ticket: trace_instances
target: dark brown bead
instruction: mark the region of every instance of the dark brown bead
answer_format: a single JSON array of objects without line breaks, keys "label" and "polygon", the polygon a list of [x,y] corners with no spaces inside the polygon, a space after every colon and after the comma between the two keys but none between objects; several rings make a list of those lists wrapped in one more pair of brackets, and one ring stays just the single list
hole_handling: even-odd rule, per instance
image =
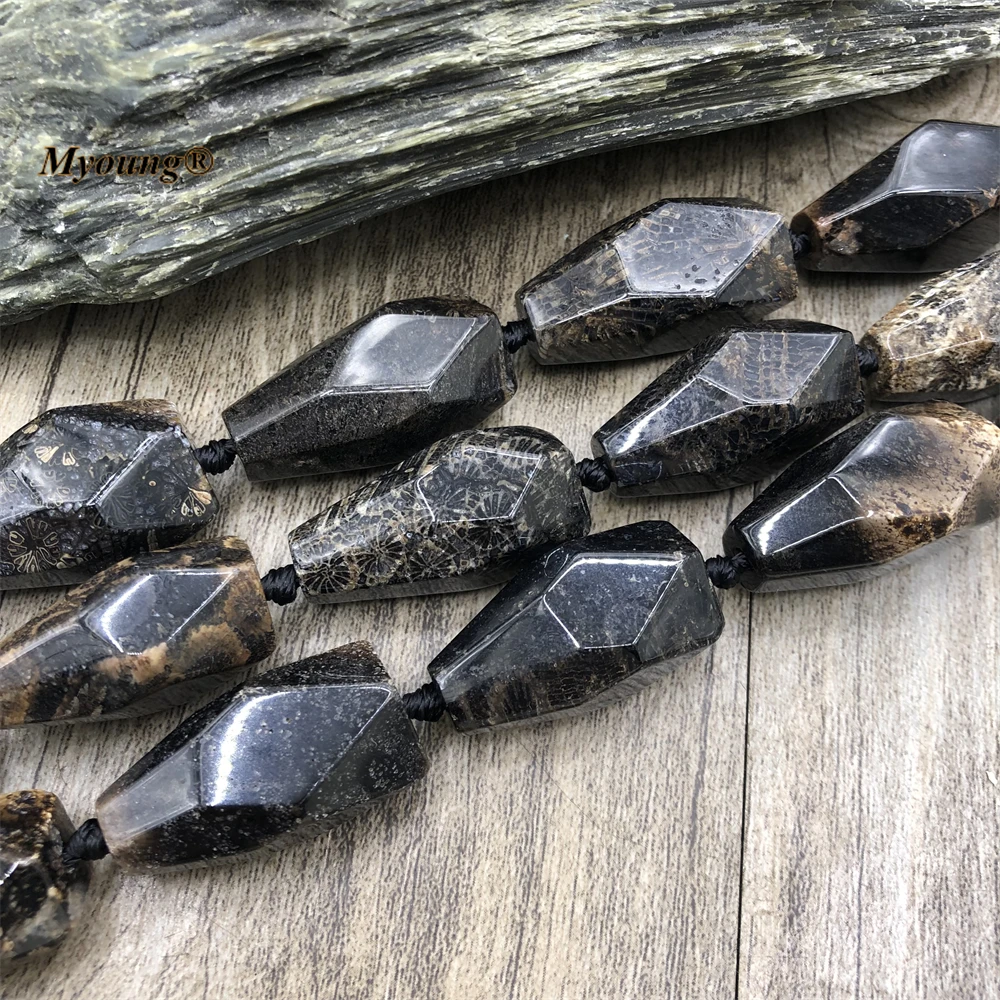
[{"label": "dark brown bead", "polygon": [[128,555],[184,541],[215,516],[218,507],[209,481],[194,455],[175,408],[166,401],[149,399],[53,409],[42,414],[0,444],[0,590],[75,584]]},{"label": "dark brown bead", "polygon": [[886,272],[941,271],[965,263],[996,247],[1000,236],[1000,126],[929,120],[824,194],[792,219],[791,231],[806,238],[809,250],[798,262],[811,269]]},{"label": "dark brown bead", "polygon": [[269,655],[275,643],[270,614],[254,561],[245,543],[236,537],[196,542],[133,557],[108,568],[0,642],[0,726],[55,722],[98,721],[150,713],[197,699],[238,678],[234,672]]},{"label": "dark brown bead", "polygon": [[746,200],[676,200],[659,201],[597,234],[524,285],[517,294],[520,315],[530,320],[533,333],[528,347],[536,360],[544,364],[616,360],[683,351],[716,331],[758,320],[797,295],[797,280],[789,234],[780,216]]},{"label": "dark brown bead", "polygon": [[0,970],[7,972],[13,962],[42,953],[57,946],[71,929],[89,884],[90,864],[82,861],[67,865],[63,860],[63,849],[74,829],[60,800],[51,793],[37,789],[0,794],[0,922],[2,926],[0,945]]}]

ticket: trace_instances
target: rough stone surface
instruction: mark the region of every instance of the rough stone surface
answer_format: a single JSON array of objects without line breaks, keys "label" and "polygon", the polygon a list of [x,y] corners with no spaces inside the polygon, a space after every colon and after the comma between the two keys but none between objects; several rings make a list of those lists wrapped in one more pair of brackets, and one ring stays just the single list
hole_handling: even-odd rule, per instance
[{"label": "rough stone surface", "polygon": [[421,778],[427,766],[413,727],[384,668],[367,643],[354,643],[265,673],[193,714],[108,788],[98,799],[97,816],[111,854],[128,872],[193,867],[318,835],[345,813],[368,804]]},{"label": "rough stone surface", "polygon": [[263,480],[391,465],[449,434],[472,427],[510,399],[517,387],[513,358],[505,348],[498,318],[485,306],[469,300],[430,298],[390,302],[322,343],[225,410],[224,416],[249,479]]},{"label": "rough stone surface", "polygon": [[[998,0],[881,0],[876,4],[759,0],[685,0],[661,5],[542,0],[527,4],[485,4],[480,0],[446,0],[320,4],[166,0],[154,6],[93,1],[8,0],[0,9],[1,120],[7,133],[0,163],[0,322],[11,322],[68,300],[103,302],[156,297],[289,243],[306,241],[406,202],[586,152],[770,120],[864,96],[906,90],[942,73],[999,54]],[[176,183],[132,176],[38,177],[47,144],[64,154],[73,143],[86,158],[140,151],[163,156],[207,144],[216,159],[211,173],[196,177],[180,166]]]},{"label": "rough stone surface", "polygon": [[890,272],[940,271],[965,263],[996,247],[1000,239],[1000,126],[929,120],[798,213],[791,222],[791,231],[807,235],[812,250],[798,262],[812,269]]},{"label": "rough stone surface", "polygon": [[528,346],[535,359],[544,364],[625,359],[685,350],[716,331],[759,319],[796,296],[797,280],[788,232],[780,216],[748,201],[721,198],[717,200],[665,200],[645,208],[595,235],[523,286],[517,293],[519,313],[530,321],[534,335]]},{"label": "rough stone surface", "polygon": [[0,443],[0,590],[72,584],[87,579],[92,573],[136,552],[184,541],[216,515],[218,505],[206,475],[195,458],[175,408],[166,401],[149,399],[59,408],[47,411]]},{"label": "rough stone surface", "polygon": [[604,424],[593,437],[593,453],[604,461],[613,476],[612,490],[621,496],[642,496],[720,490],[760,480],[864,411],[864,399],[852,333],[822,324],[794,320],[718,334],[691,350]]},{"label": "rough stone surface", "polygon": [[955,401],[969,400],[993,391],[1000,382],[1000,251],[974,261],[925,282],[871,328],[861,342],[876,352],[879,367],[870,380],[872,398],[888,402],[915,401],[944,397]]},{"label": "rough stone surface", "polygon": [[71,928],[89,884],[90,865],[83,861],[68,867],[62,860],[63,847],[74,829],[60,800],[51,793],[37,789],[0,794],[0,922],[3,928],[0,943],[0,971],[6,972],[16,962],[45,953],[59,944]]},{"label": "rough stone surface", "polygon": [[690,541],[666,521],[645,521],[566,543],[537,559],[520,572],[432,662],[429,670],[445,698],[448,712],[459,730],[475,730],[590,710],[632,693],[655,680],[678,660],[713,643],[725,622],[700,553]]},{"label": "rough stone surface", "polygon": [[106,569],[0,642],[0,728],[47,722],[96,721],[150,713],[202,697],[234,679],[233,671],[269,656],[275,643],[270,614],[253,558],[243,540],[231,538],[195,542],[133,557]]},{"label": "rough stone surface", "polygon": [[530,427],[503,427],[468,431],[439,441],[292,531],[289,538],[293,561],[304,593],[313,600],[331,602],[384,598],[472,589],[506,581],[524,561],[561,542],[587,534],[590,527],[589,509],[571,453],[552,435]]},{"label": "rough stone surface", "polygon": [[814,448],[791,465],[729,525],[724,540],[726,554],[743,553],[750,565],[739,581],[750,590],[773,591],[834,585],[868,579],[926,552],[931,543],[1000,517],[1000,428],[974,412],[947,401],[912,404],[879,412]]}]

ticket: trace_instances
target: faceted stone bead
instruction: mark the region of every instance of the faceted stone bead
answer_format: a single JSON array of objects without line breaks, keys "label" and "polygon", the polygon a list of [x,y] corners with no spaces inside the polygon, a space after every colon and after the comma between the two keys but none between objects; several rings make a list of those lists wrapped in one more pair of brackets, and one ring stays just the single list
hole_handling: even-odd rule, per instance
[{"label": "faceted stone bead", "polygon": [[505,349],[500,324],[493,312],[476,301],[428,297],[387,303],[346,329],[329,338],[229,407],[223,415],[250,480],[265,480],[390,465],[450,433],[472,427],[510,399],[517,387],[513,356]]},{"label": "faceted stone bead", "polygon": [[713,643],[722,631],[724,620],[701,555],[691,542],[666,521],[644,521],[563,544],[525,567],[430,664],[429,671],[440,689],[456,728],[467,731],[588,711],[635,692],[666,672],[676,661]]},{"label": "faceted stone bead", "polygon": [[368,643],[354,643],[265,673],[193,714],[109,787],[98,799],[97,816],[111,855],[129,872],[198,866],[263,848],[275,848],[322,833],[347,811],[364,806],[423,777],[427,765],[412,724],[392,683]]},{"label": "faceted stone bead", "polygon": [[89,883],[90,865],[86,862],[65,865],[62,858],[63,846],[75,830],[60,800],[51,793],[37,789],[0,794],[0,919],[2,926],[0,945],[0,970],[8,973],[13,963],[31,954],[39,955],[58,945],[69,931],[79,911]]},{"label": "faceted stone bead", "polygon": [[836,327],[796,320],[716,334],[684,355],[598,430],[593,439],[593,455],[603,459],[613,478],[612,490],[621,496],[643,496],[721,490],[758,480],[782,468],[794,456],[863,412],[864,400],[853,334]]},{"label": "faceted stone bead", "polygon": [[755,591],[774,591],[835,585],[868,579],[925,553],[930,543],[1000,517],[1000,429],[984,417],[950,402],[931,402],[884,410],[841,432],[795,461],[730,524],[723,539],[727,555],[742,552],[750,568],[739,577],[743,586]]},{"label": "faceted stone bead", "polygon": [[870,381],[872,398],[884,401],[915,401],[943,397],[959,401],[973,399],[994,390],[1000,382],[1000,253],[993,253],[925,282],[870,329],[861,343],[876,353],[879,366]]},{"label": "faceted stone bead", "polygon": [[154,712],[204,696],[234,680],[233,672],[270,655],[275,643],[269,610],[254,561],[246,544],[237,537],[195,542],[130,558],[103,571],[0,642],[0,726],[7,727],[46,722],[99,721]]},{"label": "faceted stone bead", "polygon": [[965,263],[995,247],[1000,239],[1000,126],[929,120],[794,216],[790,230],[808,237],[809,251],[798,262],[811,269],[887,272],[941,271]]},{"label": "faceted stone bead", "polygon": [[571,453],[552,435],[530,427],[503,427],[468,431],[441,440],[290,532],[290,550],[304,594],[320,602],[365,600],[472,589],[505,581],[527,559],[565,540],[585,535],[590,527],[589,509]]},{"label": "faceted stone bead", "polygon": [[72,584],[131,554],[184,541],[216,515],[217,503],[207,477],[195,457],[174,407],[164,400],[139,400],[67,407],[47,411],[0,443],[0,590]]},{"label": "faceted stone bead", "polygon": [[789,234],[780,216],[746,200],[679,200],[660,201],[600,232],[523,286],[517,294],[520,315],[529,319],[534,334],[528,347],[537,361],[548,364],[626,359],[685,350],[719,329],[755,321],[796,296],[797,280]]}]

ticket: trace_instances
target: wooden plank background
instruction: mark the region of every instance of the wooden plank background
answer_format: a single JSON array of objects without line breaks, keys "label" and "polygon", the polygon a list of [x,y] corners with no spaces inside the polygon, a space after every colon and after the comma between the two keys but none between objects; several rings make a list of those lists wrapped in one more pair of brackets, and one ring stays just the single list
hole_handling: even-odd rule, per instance
[{"label": "wooden plank background", "polygon": [[[468,738],[441,725],[422,729],[432,764],[427,780],[318,840],[269,858],[166,877],[126,878],[109,861],[99,864],[78,929],[49,964],[13,974],[3,985],[9,999],[178,1000],[195,997],[482,998],[993,998],[1000,996],[1000,528],[991,526],[916,566],[867,584],[797,594],[723,595],[728,627],[714,648],[637,697],[575,720]],[[178,405],[196,442],[223,434],[222,407],[319,340],[387,299],[427,293],[472,295],[511,317],[519,283],[594,231],[662,196],[748,196],[789,215],[911,128],[931,116],[1000,123],[1000,68],[994,64],[906,94],[731,133],[638,148],[567,163],[399,211],[307,246],[283,251],[163,300],[119,307],[67,307],[2,332],[0,434],[4,437],[46,407],[140,396],[168,397]],[[423,681],[426,663],[492,595],[481,593],[276,611],[279,645],[268,667],[360,637],[371,639],[402,688]],[[177,711],[135,721],[0,733],[3,790],[37,786],[59,793],[77,822],[92,814],[95,795],[184,716]],[[582,458],[593,430],[670,362],[662,360],[543,369],[519,355],[522,389],[494,422],[537,424],[556,433]],[[264,569],[287,561],[285,532],[367,478],[345,475],[250,486],[238,466],[217,481],[224,509],[216,530],[246,537]],[[800,299],[780,314],[840,324],[860,334],[917,283],[914,277],[804,276]],[[593,501],[595,531],[651,516],[670,519],[709,555],[717,552],[724,525],[753,495],[747,488],[708,496],[630,501],[599,495]],[[0,630],[17,627],[59,595],[52,591],[0,594]],[[997,399],[978,406],[996,420]]]}]

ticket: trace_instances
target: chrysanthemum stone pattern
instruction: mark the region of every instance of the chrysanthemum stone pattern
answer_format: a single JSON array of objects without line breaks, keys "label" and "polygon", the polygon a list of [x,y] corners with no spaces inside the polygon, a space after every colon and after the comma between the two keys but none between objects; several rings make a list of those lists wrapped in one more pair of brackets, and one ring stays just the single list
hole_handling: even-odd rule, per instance
[{"label": "chrysanthemum stone pattern", "polygon": [[590,531],[589,509],[571,453],[551,434],[529,427],[503,427],[469,431],[441,440],[290,532],[290,547],[296,571],[306,596],[325,603],[472,589],[508,580],[519,565],[539,552]]},{"label": "chrysanthemum stone pattern", "polygon": [[166,401],[149,399],[50,409],[0,443],[0,590],[79,583],[96,571],[137,552],[183,542],[216,515],[217,503],[208,480],[194,455],[175,408]]},{"label": "chrysanthemum stone pattern", "polygon": [[702,557],[693,544],[666,521],[645,521],[569,542],[539,557],[519,573],[434,660],[428,669],[443,694],[447,709],[458,730],[474,730],[586,711],[626,696],[653,681],[678,660],[712,644],[722,631],[724,620]]},{"label": "chrysanthemum stone pattern", "polygon": [[191,542],[170,549],[133,556],[103,571],[0,642],[0,725],[4,728],[34,723],[106,720],[158,711],[216,692],[224,683],[242,679],[232,673],[271,654],[275,642],[269,610],[254,561],[245,542],[231,538]]},{"label": "chrysanthemum stone pattern", "polygon": [[613,476],[612,490],[623,497],[721,490],[759,480],[783,467],[793,457],[863,412],[864,400],[853,334],[827,325],[794,320],[718,334],[692,349],[611,418],[593,436],[593,453],[605,461]]},{"label": "chrysanthemum stone pattern", "polygon": [[958,401],[973,399],[993,390],[1000,382],[1000,251],[945,273],[922,284],[867,332],[861,343],[875,351],[879,365],[870,382],[873,398],[891,402],[923,400],[942,397]]},{"label": "chrysanthemum stone pattern", "polygon": [[513,357],[505,348],[498,318],[484,305],[465,299],[428,298],[389,302],[317,346],[224,411],[224,417],[249,479],[264,480],[392,465],[446,435],[472,427],[510,399],[517,387]]},{"label": "chrysanthemum stone pattern", "polygon": [[941,271],[965,263],[996,247],[1000,239],[1000,126],[933,120],[924,123],[797,214],[791,222],[791,231],[808,237],[810,251],[799,262],[813,269],[900,272]]},{"label": "chrysanthemum stone pattern", "polygon": [[797,295],[797,279],[788,231],[779,215],[744,199],[682,200],[660,201],[601,231],[527,283],[517,293],[519,313],[530,321],[534,336],[528,345],[535,359],[546,364],[633,358],[685,350],[718,330],[758,320]]},{"label": "chrysanthemum stone pattern", "polygon": [[739,581],[750,590],[769,591],[836,585],[870,578],[928,551],[931,543],[1000,517],[1000,428],[975,412],[949,402],[916,403],[878,412],[801,456],[739,515],[725,532],[725,553],[742,552],[750,566]]},{"label": "chrysanthemum stone pattern", "polygon": [[346,812],[368,804],[423,777],[427,764],[412,724],[391,681],[368,643],[358,642],[266,672],[193,714],[109,787],[98,799],[97,816],[111,854],[127,871],[193,867],[263,848],[276,848],[323,832]]}]

